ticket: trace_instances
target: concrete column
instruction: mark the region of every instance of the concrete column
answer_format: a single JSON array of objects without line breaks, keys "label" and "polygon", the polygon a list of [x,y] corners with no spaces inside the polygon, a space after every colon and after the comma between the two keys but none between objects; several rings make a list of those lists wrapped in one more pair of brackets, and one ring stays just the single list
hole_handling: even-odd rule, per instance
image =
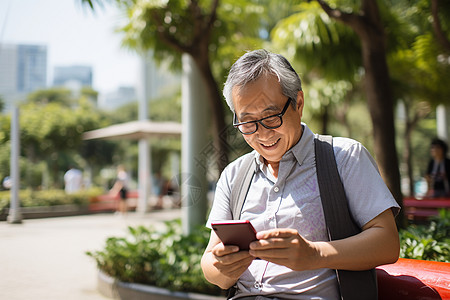
[{"label": "concrete column", "polygon": [[19,197],[20,183],[19,158],[20,150],[20,139],[19,116],[19,109],[16,105],[12,110],[11,129],[11,149],[10,176],[12,181],[11,192],[10,206],[9,213],[7,219],[7,223],[17,224],[22,223],[22,217],[20,209],[20,201]]},{"label": "concrete column", "polygon": [[[148,203],[151,192],[151,147],[149,141],[146,139],[140,139],[138,143],[139,154],[138,161],[138,195],[137,212],[144,213],[149,211],[149,207]],[[138,116],[140,121],[148,120],[148,109],[149,91],[148,80],[147,59],[147,55],[143,54],[141,58],[141,73],[138,91]]]},{"label": "concrete column", "polygon": [[149,199],[151,188],[150,183],[151,185],[150,167],[151,163],[150,154],[150,145],[147,139],[140,139],[138,143],[139,154],[138,161],[139,161],[138,168],[138,182],[139,196],[137,206],[137,212],[144,213],[149,211]]},{"label": "concrete column", "polygon": [[448,120],[447,122],[448,116],[448,111],[447,107],[443,104],[437,105],[436,112],[437,134],[438,138],[439,138],[447,142],[449,142],[448,127]]},{"label": "concrete column", "polygon": [[204,224],[206,217],[207,200],[206,155],[201,155],[207,143],[208,117],[211,113],[208,109],[208,103],[202,76],[197,67],[192,57],[187,54],[183,54],[182,59],[183,72],[182,73],[182,123],[183,127],[182,134],[182,167],[181,186],[182,208],[182,217],[183,231],[187,234],[191,233],[196,226]]}]

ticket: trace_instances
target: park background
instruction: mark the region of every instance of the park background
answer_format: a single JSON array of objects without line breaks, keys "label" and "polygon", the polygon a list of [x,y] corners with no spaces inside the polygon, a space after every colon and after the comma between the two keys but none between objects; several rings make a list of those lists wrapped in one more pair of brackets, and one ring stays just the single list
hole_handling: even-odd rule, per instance
[{"label": "park background", "polygon": [[[114,6],[119,13],[117,31],[125,48],[136,55],[139,67],[151,65],[155,81],[147,82],[138,71],[130,75],[152,91],[168,82],[178,83],[178,87],[171,86],[163,88],[160,94],[146,98],[140,86],[135,100],[114,109],[107,105],[101,107],[97,89],[90,87],[43,87],[11,102],[3,95],[3,109],[0,118],[0,178],[10,176],[11,106],[20,106],[20,187],[29,191],[46,191],[57,194],[64,187],[63,175],[72,164],[85,171],[87,185],[97,193],[105,193],[113,182],[115,166],[125,164],[137,187],[139,174],[138,144],[134,141],[83,140],[83,134],[88,131],[140,119],[139,100],[149,104],[144,114],[149,120],[183,122],[183,98],[181,84],[183,55],[187,55],[198,69],[205,92],[203,107],[207,109],[205,134],[214,151],[204,151],[208,181],[211,187],[225,165],[249,149],[231,129],[232,116],[220,94],[228,69],[236,59],[248,50],[263,48],[286,55],[302,79],[305,96],[304,121],[316,132],[353,138],[363,143],[377,160],[383,177],[399,203],[404,196],[424,196],[423,179],[429,158],[429,143],[436,136],[448,141],[447,108],[450,90],[447,83],[450,73],[449,23],[450,5],[445,1],[330,1],[185,1],[85,1],[78,2],[80,13],[101,13],[104,7]],[[179,138],[149,139],[151,146],[151,174],[160,174],[168,180],[181,176],[174,170],[182,170],[180,157],[184,146]],[[7,208],[9,199],[1,197],[3,207]],[[162,83],[155,80],[167,77]],[[109,61],[112,66],[119,60]]]}]

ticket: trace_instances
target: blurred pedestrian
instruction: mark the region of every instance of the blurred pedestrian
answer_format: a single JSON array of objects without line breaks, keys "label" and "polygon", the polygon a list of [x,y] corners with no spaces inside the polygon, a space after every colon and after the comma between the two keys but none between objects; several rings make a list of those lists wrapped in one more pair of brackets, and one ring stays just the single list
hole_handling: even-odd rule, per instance
[{"label": "blurred pedestrian", "polygon": [[430,152],[431,158],[429,162],[427,170],[426,177],[428,188],[427,196],[432,197],[445,197],[450,196],[450,161],[447,157],[448,145],[442,140],[437,138],[432,140],[430,148]]},{"label": "blurred pedestrian", "polygon": [[67,194],[70,194],[78,192],[82,187],[83,178],[82,177],[82,173],[80,170],[75,168],[74,166],[70,166],[69,170],[64,174],[65,190]]},{"label": "blurred pedestrian", "polygon": [[128,209],[127,201],[128,185],[128,175],[123,165],[119,165],[117,168],[117,173],[116,180],[113,186],[110,191],[110,194],[115,196],[119,193],[119,200],[118,204],[117,213],[121,213],[119,214],[124,215],[127,213]]}]

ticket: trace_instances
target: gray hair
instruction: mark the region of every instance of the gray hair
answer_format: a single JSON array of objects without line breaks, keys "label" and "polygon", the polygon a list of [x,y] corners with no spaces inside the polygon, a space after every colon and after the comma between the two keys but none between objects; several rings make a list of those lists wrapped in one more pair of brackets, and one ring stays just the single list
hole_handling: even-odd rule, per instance
[{"label": "gray hair", "polygon": [[234,113],[234,107],[232,99],[232,91],[235,86],[242,87],[251,82],[255,81],[264,75],[271,74],[276,75],[281,86],[282,91],[284,95],[292,99],[292,104],[294,108],[297,103],[297,93],[302,90],[300,78],[286,58],[279,54],[275,54],[263,49],[249,52],[240,57],[232,66],[223,89],[223,94],[230,109]]}]

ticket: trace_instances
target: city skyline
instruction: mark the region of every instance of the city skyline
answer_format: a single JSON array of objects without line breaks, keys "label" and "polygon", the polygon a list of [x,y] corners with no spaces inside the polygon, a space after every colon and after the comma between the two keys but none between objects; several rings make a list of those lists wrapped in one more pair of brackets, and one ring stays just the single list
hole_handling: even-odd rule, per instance
[{"label": "city skyline", "polygon": [[76,65],[91,66],[93,70],[93,88],[101,93],[105,93],[116,90],[121,87],[128,86],[136,87],[139,74],[138,59],[137,55],[128,50],[121,48],[121,35],[113,31],[119,26],[122,17],[114,6],[106,6],[102,9],[98,7],[95,13],[81,6],[81,1],[71,0],[60,1],[54,0],[44,0],[38,1],[28,0],[14,1],[0,1],[0,43],[6,44],[39,45],[46,46],[48,50],[47,75],[47,87],[52,86],[53,79],[53,72],[56,67],[72,66]]}]

